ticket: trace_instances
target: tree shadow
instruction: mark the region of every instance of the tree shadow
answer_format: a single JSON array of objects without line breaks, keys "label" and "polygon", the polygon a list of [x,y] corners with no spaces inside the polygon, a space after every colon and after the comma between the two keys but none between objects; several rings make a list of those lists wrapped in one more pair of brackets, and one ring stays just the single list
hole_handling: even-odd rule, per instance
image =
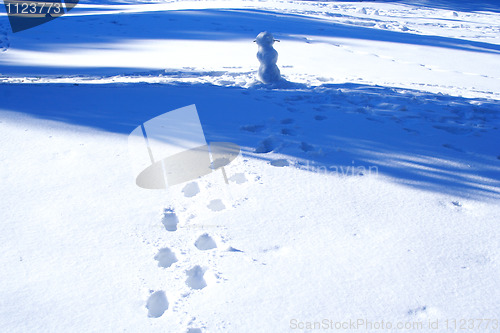
[{"label": "tree shadow", "polygon": [[[473,41],[457,38],[424,35],[380,29],[352,24],[344,24],[329,20],[255,9],[233,9],[176,10],[138,13],[100,13],[88,15],[77,7],[73,10],[74,16],[64,16],[40,27],[16,34],[16,40],[10,45],[21,51],[32,52],[31,56],[35,59],[51,52],[66,53],[68,58],[85,50],[117,50],[117,43],[132,44],[136,41],[153,40],[160,42],[167,40],[200,40],[223,41],[247,39],[251,40],[260,32],[265,30],[272,31],[274,35],[283,40],[296,40],[305,41],[303,35],[320,37],[364,40],[437,47],[464,51],[500,54],[500,45],[491,43]],[[1,72],[5,74],[18,73],[81,73],[96,72],[95,68],[81,68],[77,66],[64,67],[56,63],[44,65],[31,66],[28,60],[10,58],[0,57]],[[40,38],[40,33],[51,37]],[[376,22],[376,17],[370,20]]]},{"label": "tree shadow", "polygon": [[[500,12],[500,5],[498,1],[494,0],[480,0],[476,1],[456,0],[422,0],[418,1],[406,0],[377,0],[376,2],[396,3],[410,5],[410,6],[427,8],[440,9],[468,12],[476,12],[483,11]],[[365,2],[362,0],[345,0],[342,2]]]},{"label": "tree shadow", "polygon": [[[500,197],[500,152],[496,143],[500,142],[499,101],[473,100],[412,90],[354,84],[329,85],[313,88],[294,85],[290,88],[269,89],[262,85],[247,89],[236,87],[221,87],[208,84],[191,84],[157,85],[145,84],[71,85],[11,85],[2,85],[0,92],[4,110],[27,114],[37,118],[53,120],[123,134],[126,146],[126,136],[141,123],[170,110],[196,103],[207,141],[230,141],[242,146],[244,154],[271,162],[277,159],[286,160],[293,167],[345,177],[364,177],[376,170],[379,176],[387,176],[400,183],[420,189],[475,199]],[[15,121],[15,114],[4,114],[6,122]],[[278,166],[282,163],[271,163]]]},{"label": "tree shadow", "polygon": [[[182,84],[92,84],[2,85],[0,91],[3,109],[36,117],[127,135],[140,124],[165,112],[191,104],[197,105],[207,141],[231,141],[243,147],[245,153],[264,160],[286,159],[294,166],[316,172],[338,173],[348,167],[376,167],[379,173],[409,186],[471,198],[500,197],[500,153],[495,143],[499,141],[499,101],[473,100],[413,90],[353,84],[326,85],[314,88],[292,83],[272,88],[257,84],[248,89],[225,84],[224,88],[210,84],[186,83]],[[79,16],[77,6],[75,16],[63,17],[41,27],[53,38],[36,40],[41,32],[36,30],[19,33],[15,48],[48,52],[112,47],[115,42],[147,39],[160,41],[171,39],[194,40],[223,40],[252,39],[262,30],[271,30],[283,40],[298,40],[297,35],[324,36],[431,46],[476,52],[500,53],[500,45],[443,37],[427,36],[348,25],[297,15],[257,10],[223,10],[219,9],[157,12],[130,14],[105,13],[105,17]],[[76,74],[86,71],[76,67],[63,68],[57,64],[41,68],[30,67],[24,62],[0,68],[1,73],[39,73],[44,70]],[[222,73],[177,72],[165,75],[218,75]],[[135,75],[159,75],[165,71],[146,71]],[[342,171],[342,176],[361,176],[361,172],[351,173]],[[7,121],[15,121],[15,114],[5,114]],[[104,68],[91,69],[102,75]],[[286,163],[273,163],[280,167]],[[124,68],[116,68],[123,74]]]}]

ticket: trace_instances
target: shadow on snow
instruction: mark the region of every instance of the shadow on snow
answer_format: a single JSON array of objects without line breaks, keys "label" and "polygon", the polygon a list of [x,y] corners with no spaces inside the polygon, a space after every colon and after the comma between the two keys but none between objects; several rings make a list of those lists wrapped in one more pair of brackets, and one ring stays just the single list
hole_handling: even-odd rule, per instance
[{"label": "shadow on snow", "polygon": [[[232,9],[177,10],[135,13],[105,13],[81,16],[77,13],[83,11],[77,7],[73,11],[76,16],[64,16],[45,25],[16,34],[16,48],[23,50],[49,51],[56,49],[73,49],[93,47],[103,49],[112,47],[112,43],[137,39],[180,40],[222,40],[253,39],[259,32],[267,30],[284,40],[304,40],[299,35],[322,37],[345,38],[447,48],[476,52],[500,53],[500,45],[454,38],[414,34],[410,32],[399,32],[352,24],[344,24],[329,20],[263,10],[247,9]],[[373,27],[379,21],[376,16],[370,18],[369,22]],[[38,37],[41,33],[49,37],[42,40]]]},{"label": "shadow on snow", "polygon": [[473,100],[418,91],[354,84],[327,85],[315,88],[300,87],[292,84],[293,89],[268,89],[262,86],[246,89],[235,87],[221,87],[208,84],[188,84],[166,85],[155,84],[57,85],[11,85],[2,85],[0,97],[4,102],[3,109],[28,114],[35,117],[95,128],[111,132],[128,134],[138,125],[158,115],[186,105],[196,104],[208,141],[230,141],[245,147],[243,152],[265,160],[286,158],[295,166],[317,172],[324,171],[331,173],[345,167],[376,167],[379,173],[391,177],[401,183],[423,189],[472,198],[500,196],[500,153],[495,143],[500,142],[499,119],[500,106],[497,101]]}]

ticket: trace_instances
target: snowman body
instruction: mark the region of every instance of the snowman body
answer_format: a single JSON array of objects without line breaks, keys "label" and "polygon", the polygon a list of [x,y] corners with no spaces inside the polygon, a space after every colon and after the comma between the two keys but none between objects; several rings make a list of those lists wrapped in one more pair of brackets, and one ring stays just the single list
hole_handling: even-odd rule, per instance
[{"label": "snowman body", "polygon": [[277,63],[278,55],[277,51],[272,47],[275,41],[273,36],[268,32],[261,32],[257,37],[255,41],[258,45],[259,49],[258,50],[257,57],[260,63],[258,74],[260,80],[264,83],[271,83],[279,81],[281,77],[280,71],[276,64]]}]

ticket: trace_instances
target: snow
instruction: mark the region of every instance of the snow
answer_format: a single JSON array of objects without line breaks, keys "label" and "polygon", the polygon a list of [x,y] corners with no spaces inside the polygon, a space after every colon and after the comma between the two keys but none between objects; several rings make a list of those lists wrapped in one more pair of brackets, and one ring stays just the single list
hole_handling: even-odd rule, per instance
[{"label": "snow", "polygon": [[177,259],[174,253],[168,248],[164,248],[159,250],[158,254],[153,258],[158,261],[158,266],[161,267],[166,268],[170,267],[173,263],[177,262]]},{"label": "snow", "polygon": [[[138,1],[80,2],[69,14],[38,27],[13,34],[4,15],[0,20],[0,216],[1,266],[0,331],[101,332],[272,332],[317,331],[306,327],[322,321],[347,322],[422,323],[423,328],[408,331],[462,331],[457,327],[445,327],[455,319],[498,319],[499,304],[500,129],[500,7],[493,1],[373,1]],[[128,141],[131,131],[151,119],[195,103],[207,142],[232,142],[241,146],[241,154],[225,168],[229,185],[220,170],[162,191],[138,188]],[[282,42],[276,43],[283,82],[269,85],[259,82],[254,37],[266,29]],[[484,324],[470,331],[495,332]],[[381,331],[361,325],[358,331]],[[429,328],[437,319],[439,330]]]},{"label": "snow", "polygon": [[199,237],[194,244],[198,249],[203,251],[212,249],[217,247],[215,241],[206,233],[205,233]]},{"label": "snow", "polygon": [[148,309],[148,316],[151,317],[156,318],[161,317],[168,308],[168,301],[164,292],[162,291],[157,291],[152,294],[149,298],[146,306]]}]

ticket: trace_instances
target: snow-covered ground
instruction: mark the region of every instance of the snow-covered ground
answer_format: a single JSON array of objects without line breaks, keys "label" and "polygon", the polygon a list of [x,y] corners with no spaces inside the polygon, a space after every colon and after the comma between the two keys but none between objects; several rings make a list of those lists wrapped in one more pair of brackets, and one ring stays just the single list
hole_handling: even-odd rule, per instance
[{"label": "snow-covered ground", "polygon": [[[500,6],[494,2],[426,1],[214,1],[106,1],[96,4],[84,0],[67,15],[33,29],[12,34],[5,15],[0,16],[0,268],[0,332],[314,332],[314,322],[331,331],[454,332],[498,332],[500,305],[500,204]],[[162,191],[137,188],[126,141],[131,130],[157,115],[195,103],[208,142],[230,141],[242,146],[242,154],[226,168],[229,186],[220,172]],[[279,54],[278,65],[285,81],[271,86],[258,83],[255,36],[266,29],[282,42],[274,45]],[[336,330],[334,326],[351,321],[360,325]]]}]

